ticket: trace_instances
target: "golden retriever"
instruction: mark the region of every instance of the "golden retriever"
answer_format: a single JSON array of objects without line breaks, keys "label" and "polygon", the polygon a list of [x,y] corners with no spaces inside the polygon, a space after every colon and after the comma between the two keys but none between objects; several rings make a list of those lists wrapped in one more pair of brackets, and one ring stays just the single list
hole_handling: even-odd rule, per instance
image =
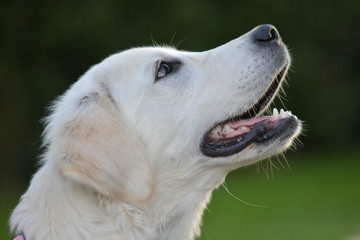
[{"label": "golden retriever", "polygon": [[275,27],[271,25],[261,25],[240,37],[212,50],[201,52],[186,52],[167,47],[151,47],[135,48],[112,55],[90,69],[62,96],[56,101],[48,118],[44,134],[44,144],[46,150],[42,158],[42,166],[34,176],[29,188],[12,214],[10,221],[11,229],[18,234],[22,233],[29,240],[70,240],[169,239],[176,240],[193,239],[200,234],[199,228],[203,212],[213,190],[221,184],[230,171],[282,152],[290,146],[301,130],[301,122],[291,112],[274,110],[272,116],[261,115],[276,95],[290,66],[290,58],[288,51]]}]

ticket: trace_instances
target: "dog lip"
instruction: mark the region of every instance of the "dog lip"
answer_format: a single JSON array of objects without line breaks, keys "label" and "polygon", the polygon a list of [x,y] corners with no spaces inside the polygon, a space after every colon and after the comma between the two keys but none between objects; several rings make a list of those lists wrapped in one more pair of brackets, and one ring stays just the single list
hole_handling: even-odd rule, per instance
[{"label": "dog lip", "polygon": [[257,143],[261,144],[269,141],[274,138],[291,136],[298,125],[298,121],[295,116],[289,116],[285,118],[280,118],[276,120],[272,120],[266,119],[258,122],[254,124],[250,131],[232,139],[228,139],[221,141],[207,142],[205,139],[201,145],[201,150],[203,154],[209,157],[225,157],[233,155],[240,152],[253,143]]},{"label": "dog lip", "polygon": [[201,149],[204,155],[211,157],[226,157],[237,153],[243,150],[257,139],[261,133],[265,133],[265,128],[263,122],[258,122],[251,128],[249,132],[243,134],[235,138],[228,140],[216,142],[209,142],[205,141],[201,146]]},{"label": "dog lip", "polygon": [[279,88],[282,82],[286,75],[289,65],[290,64],[286,63],[275,76],[274,78],[263,95],[258,100],[254,105],[234,119],[235,120],[242,119],[246,119],[254,117],[260,114],[272,100]]},{"label": "dog lip", "polygon": [[258,137],[256,140],[257,143],[262,143],[267,141],[271,139],[276,136],[282,135],[286,135],[287,136],[292,134],[288,134],[289,130],[294,129],[296,129],[298,124],[298,121],[295,116],[291,116],[291,117],[281,119],[276,123],[276,127],[270,129],[264,134]]}]

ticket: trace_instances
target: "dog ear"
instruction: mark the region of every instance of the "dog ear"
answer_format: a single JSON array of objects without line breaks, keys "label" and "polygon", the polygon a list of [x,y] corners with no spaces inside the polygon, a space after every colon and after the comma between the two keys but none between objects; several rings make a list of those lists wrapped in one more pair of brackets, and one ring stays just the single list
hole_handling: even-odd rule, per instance
[{"label": "dog ear", "polygon": [[115,105],[108,93],[104,90],[89,93],[78,97],[70,91],[59,102],[55,108],[54,113],[48,120],[47,133],[48,142],[48,149],[57,148],[56,151],[61,157],[59,168],[61,174],[77,182],[92,188],[96,191],[111,198],[124,200],[129,202],[142,203],[149,199],[153,191],[153,185],[152,172],[144,148],[129,125]]}]

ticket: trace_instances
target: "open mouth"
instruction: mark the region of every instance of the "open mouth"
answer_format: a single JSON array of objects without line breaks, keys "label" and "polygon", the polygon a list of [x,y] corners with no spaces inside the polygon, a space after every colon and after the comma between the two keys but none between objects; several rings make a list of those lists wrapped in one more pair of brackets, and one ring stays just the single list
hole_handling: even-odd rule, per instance
[{"label": "open mouth", "polygon": [[204,155],[211,157],[226,157],[238,153],[253,143],[263,143],[280,136],[286,135],[287,132],[297,126],[297,117],[288,112],[281,109],[280,113],[275,107],[272,116],[266,116],[258,117],[273,99],[281,84],[286,74],[287,66],[286,66],[279,71],[279,72],[273,80],[267,90],[257,102],[248,110],[234,118],[230,118],[217,124],[206,133],[201,145],[201,150]]}]

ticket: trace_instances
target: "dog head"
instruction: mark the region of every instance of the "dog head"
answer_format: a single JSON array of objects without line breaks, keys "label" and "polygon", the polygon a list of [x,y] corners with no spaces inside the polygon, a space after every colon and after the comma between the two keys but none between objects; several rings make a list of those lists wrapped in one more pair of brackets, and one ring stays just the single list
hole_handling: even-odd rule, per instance
[{"label": "dog head", "polygon": [[200,166],[225,166],[228,171],[257,161],[285,150],[299,133],[302,125],[289,111],[279,113],[275,109],[273,116],[259,116],[273,99],[280,87],[290,65],[290,56],[276,29],[270,25],[262,25],[244,35],[217,48],[202,53],[179,51],[171,48],[151,47],[131,49],[111,56],[89,70],[56,104],[53,113],[48,119],[48,123],[45,133],[45,143],[56,161],[58,168],[63,175],[90,187],[107,196],[133,202],[144,202],[152,195],[154,182],[154,173],[161,169],[191,168]]}]

